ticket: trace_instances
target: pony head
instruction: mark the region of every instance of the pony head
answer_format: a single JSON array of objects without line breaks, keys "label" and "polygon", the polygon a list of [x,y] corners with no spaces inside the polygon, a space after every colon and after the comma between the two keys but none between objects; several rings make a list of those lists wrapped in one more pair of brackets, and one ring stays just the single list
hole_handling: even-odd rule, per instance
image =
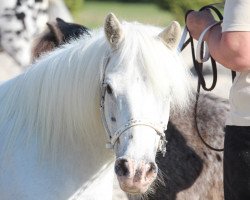
[{"label": "pony head", "polygon": [[[111,12],[106,18],[104,29],[111,51],[104,65],[103,77],[101,79],[101,92],[102,96],[101,101],[102,119],[110,140],[109,146],[113,147],[116,154],[115,170],[121,189],[128,193],[134,194],[145,193],[154,181],[157,175],[158,169],[155,159],[157,151],[164,151],[165,139],[164,132],[166,129],[169,118],[170,106],[183,106],[187,101],[187,97],[188,91],[185,80],[185,70],[175,54],[175,49],[179,39],[181,30],[180,25],[176,22],[172,22],[170,26],[163,30],[158,28],[135,23],[120,22]],[[180,80],[176,80],[174,73],[178,73]]]}]

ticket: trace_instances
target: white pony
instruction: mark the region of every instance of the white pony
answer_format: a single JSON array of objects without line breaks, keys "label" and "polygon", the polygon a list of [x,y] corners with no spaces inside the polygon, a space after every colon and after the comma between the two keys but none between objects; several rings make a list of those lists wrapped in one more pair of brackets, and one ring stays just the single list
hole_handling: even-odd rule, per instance
[{"label": "white pony", "polygon": [[[121,188],[126,192],[134,194],[145,193],[157,176],[157,166],[155,162],[155,157],[158,150],[164,152],[165,146],[164,131],[169,119],[170,107],[186,109],[191,91],[189,75],[175,51],[180,33],[180,27],[178,23],[174,22],[164,30],[156,27],[148,26],[137,23],[119,22],[113,14],[109,14],[106,19],[104,27],[93,32],[91,37],[86,36],[59,49],[44,57],[36,63],[23,74],[0,85],[0,195],[3,200],[13,199],[38,200],[74,199],[95,200],[101,200],[112,199],[113,173],[114,167]],[[111,150],[105,148],[105,144],[115,150],[116,158]]]}]

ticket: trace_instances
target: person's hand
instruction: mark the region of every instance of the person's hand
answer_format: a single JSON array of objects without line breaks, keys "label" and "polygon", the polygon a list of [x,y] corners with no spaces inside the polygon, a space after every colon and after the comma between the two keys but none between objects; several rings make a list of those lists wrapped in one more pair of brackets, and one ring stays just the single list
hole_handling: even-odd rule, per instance
[{"label": "person's hand", "polygon": [[[201,34],[207,27],[216,22],[216,21],[210,11],[206,9],[202,11],[193,11],[188,14],[186,20],[186,24],[189,31],[191,35],[191,36],[197,40],[199,39],[199,37]],[[205,39],[206,41],[206,37],[205,35]]]}]

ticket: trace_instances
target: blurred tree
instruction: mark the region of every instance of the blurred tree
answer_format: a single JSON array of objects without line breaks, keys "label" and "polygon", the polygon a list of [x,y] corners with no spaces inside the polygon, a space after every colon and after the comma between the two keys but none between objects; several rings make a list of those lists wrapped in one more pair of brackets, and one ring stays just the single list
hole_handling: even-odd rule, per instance
[{"label": "blurred tree", "polygon": [[224,1],[222,0],[154,0],[160,7],[169,11],[175,15],[176,20],[181,21],[179,22],[184,22],[184,17],[186,12],[191,9],[196,10],[197,10],[206,5],[217,3],[221,3]]}]

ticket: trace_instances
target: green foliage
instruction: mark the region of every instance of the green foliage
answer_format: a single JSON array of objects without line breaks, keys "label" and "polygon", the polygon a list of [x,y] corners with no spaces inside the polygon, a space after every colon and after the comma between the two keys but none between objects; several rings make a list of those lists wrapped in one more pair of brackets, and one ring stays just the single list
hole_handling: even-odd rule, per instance
[{"label": "green foliage", "polygon": [[175,17],[178,21],[182,22],[184,21],[184,17],[186,12],[191,9],[194,10],[198,10],[202,7],[206,5],[223,2],[223,0],[155,0],[158,5],[163,9],[170,11]]},{"label": "green foliage", "polygon": [[84,0],[64,0],[65,3],[69,10],[73,13],[80,10],[81,9],[82,9],[84,2]]}]

